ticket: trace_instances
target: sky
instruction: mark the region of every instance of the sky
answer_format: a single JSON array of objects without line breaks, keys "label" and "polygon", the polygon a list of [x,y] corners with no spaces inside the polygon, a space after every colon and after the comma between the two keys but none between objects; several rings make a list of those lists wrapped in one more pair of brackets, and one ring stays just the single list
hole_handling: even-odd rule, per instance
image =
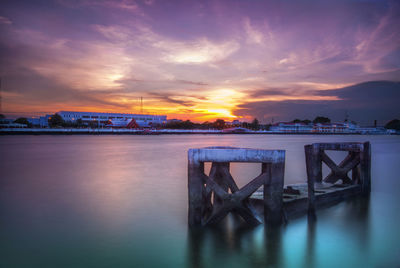
[{"label": "sky", "polygon": [[211,121],[217,119],[249,121],[255,118],[264,123],[328,116],[334,121],[343,121],[347,113],[351,120],[364,124],[372,124],[374,119],[382,124],[400,116],[398,105],[400,98],[400,1],[352,0],[295,0],[271,1],[251,0],[208,1],[140,0],[78,0],[34,1],[2,0],[0,6],[0,75],[2,79],[2,113],[8,116],[35,116],[62,110],[81,111],[141,113],[139,98],[143,97],[144,114],[165,114],[170,118],[189,119],[196,122]]}]

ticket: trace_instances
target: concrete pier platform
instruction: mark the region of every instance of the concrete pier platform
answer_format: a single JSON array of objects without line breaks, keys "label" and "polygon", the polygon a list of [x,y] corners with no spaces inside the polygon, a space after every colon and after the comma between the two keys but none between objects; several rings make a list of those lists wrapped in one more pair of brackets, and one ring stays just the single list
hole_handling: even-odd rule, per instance
[{"label": "concrete pier platform", "polygon": [[[337,204],[345,200],[347,200],[362,193],[361,185],[321,183],[316,183],[314,192],[315,194],[315,208],[318,209],[329,207]],[[289,220],[304,216],[308,213],[308,187],[307,183],[298,183],[298,184],[285,185],[283,195],[283,211],[285,219]],[[259,188],[250,198],[250,202],[257,211],[261,214],[263,213],[263,190]]]},{"label": "concrete pier platform", "polygon": [[[369,195],[371,187],[371,151],[369,142],[360,143],[354,142],[350,143],[316,143],[304,146],[307,175],[307,183],[284,185],[285,151],[227,147],[209,147],[197,149],[189,149],[188,154],[188,188],[189,206],[188,221],[190,226],[203,226],[217,223],[230,213],[238,214],[246,222],[250,225],[256,225],[263,222],[272,225],[279,225],[284,223],[289,219],[295,218],[307,214],[315,217],[315,209],[332,205],[356,195]],[[254,163],[260,163],[261,174],[240,189],[229,171],[231,162]],[[339,164],[335,163],[325,151],[344,151],[348,154]],[[210,173],[205,175],[204,165],[207,161],[212,163]],[[331,170],[327,176],[323,178],[322,169],[323,163]]]}]

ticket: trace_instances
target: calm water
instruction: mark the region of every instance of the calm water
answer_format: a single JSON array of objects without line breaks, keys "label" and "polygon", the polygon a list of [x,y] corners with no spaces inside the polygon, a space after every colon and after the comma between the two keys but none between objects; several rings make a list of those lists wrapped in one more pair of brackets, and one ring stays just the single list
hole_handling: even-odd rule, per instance
[{"label": "calm water", "polygon": [[[168,136],[1,136],[0,142],[0,267],[216,267],[400,267],[400,137],[390,136],[291,136],[251,135],[172,135]],[[303,145],[314,142],[353,141],[368,141],[372,142],[372,192],[369,200],[357,199],[317,212],[318,219],[316,223],[308,223],[306,217],[291,221],[283,228],[273,231],[261,226],[251,229],[236,228],[208,229],[201,233],[190,233],[187,227],[187,149],[208,146],[231,146],[286,150],[285,183],[306,181]],[[257,175],[259,168],[253,165],[237,164],[232,167],[234,177],[242,185]],[[331,156],[338,162],[342,156],[339,152]]]}]

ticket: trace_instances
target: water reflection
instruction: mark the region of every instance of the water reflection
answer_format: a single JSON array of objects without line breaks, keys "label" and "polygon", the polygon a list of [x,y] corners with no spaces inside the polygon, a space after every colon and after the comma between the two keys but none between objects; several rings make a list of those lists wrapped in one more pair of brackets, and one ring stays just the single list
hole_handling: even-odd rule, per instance
[{"label": "water reflection", "polygon": [[366,196],[357,198],[348,201],[345,208],[346,212],[346,218],[348,221],[347,227],[354,233],[355,238],[359,240],[357,244],[361,246],[361,249],[365,251],[369,248],[370,244],[370,196]]},{"label": "water reflection", "polygon": [[307,235],[306,237],[307,241],[306,246],[305,263],[305,267],[309,267],[311,268],[315,267],[315,243],[316,229],[317,219],[315,213],[313,213],[308,215],[307,222]]},{"label": "water reflection", "polygon": [[265,250],[266,252],[264,261],[267,267],[281,267],[282,263],[282,234],[284,227],[275,227],[269,226],[264,228],[264,232]]},{"label": "water reflection", "polygon": [[208,263],[204,260],[211,259],[221,259],[225,254],[240,253],[246,251],[255,246],[254,239],[254,228],[247,226],[237,215],[229,215],[228,217],[217,224],[203,228],[188,228],[188,261],[191,267],[196,268],[207,267]]},{"label": "water reflection", "polygon": [[[216,226],[200,228],[188,228],[187,262],[189,267],[194,268],[212,267],[219,265],[218,260],[226,260],[226,256],[232,257],[233,267],[244,265],[252,267],[288,267],[287,256],[294,259],[290,262],[300,267],[320,267],[317,257],[317,253],[324,245],[326,233],[343,237],[350,242],[359,239],[356,244],[362,246],[359,250],[366,253],[369,247],[369,197],[360,197],[345,202],[338,208],[333,207],[316,212],[318,217],[309,216],[297,221],[306,223],[306,228],[300,231],[304,231],[304,243],[299,243],[292,238],[288,239],[283,238],[287,235],[287,228],[291,228],[290,224],[279,227],[261,225],[254,228],[247,227],[241,220],[232,215]],[[242,256],[238,263],[235,259],[235,256]],[[338,229],[332,227],[332,222]],[[305,252],[297,257],[300,252]]]},{"label": "water reflection", "polygon": [[210,267],[215,265],[212,260],[216,260],[223,259],[224,256],[238,256],[246,255],[246,258],[241,258],[240,262],[232,264],[235,266],[240,266],[244,264],[248,265],[252,267],[261,265],[269,267],[279,267],[281,263],[282,241],[282,231],[284,227],[264,227],[263,225],[256,227],[249,227],[243,221],[234,215],[229,215],[227,218],[216,225],[202,228],[188,228],[188,251],[187,256],[189,267],[195,268]]},{"label": "water reflection", "polygon": [[[342,236],[346,236],[347,241],[354,241],[353,239],[360,240],[354,243],[362,248],[358,249],[362,252],[367,253],[370,243],[369,239],[370,229],[370,196],[363,196],[351,199],[341,204],[336,208],[334,207],[323,210],[319,213],[315,214],[309,214],[307,218],[307,230],[304,267],[319,267],[316,259],[317,253],[317,247],[316,245],[318,240],[323,243],[323,238],[318,237],[319,231],[324,232],[324,228],[332,228],[326,223],[331,217],[331,222],[334,222],[340,226],[340,231]],[[324,223],[318,225],[318,216]],[[338,233],[332,233],[334,234],[341,235]]]},{"label": "water reflection", "polygon": [[[0,137],[0,245],[1,267],[225,267],[349,267],[397,267],[399,262],[400,234],[398,226],[400,206],[400,182],[397,168],[400,158],[400,137],[366,136],[323,136],[225,135],[219,136],[177,135],[153,136],[17,136]],[[266,149],[286,149],[285,184],[305,181],[304,144],[319,142],[345,142],[371,140],[373,149],[371,202],[367,199],[355,199],[317,212],[317,222],[309,222],[306,216],[290,222],[279,230],[266,229],[263,224],[250,230],[233,219],[227,220],[224,226],[186,233],[187,221],[187,149],[211,146],[236,146]],[[232,172],[235,179],[244,184],[254,176],[249,172],[260,169],[245,166],[233,165]]]}]

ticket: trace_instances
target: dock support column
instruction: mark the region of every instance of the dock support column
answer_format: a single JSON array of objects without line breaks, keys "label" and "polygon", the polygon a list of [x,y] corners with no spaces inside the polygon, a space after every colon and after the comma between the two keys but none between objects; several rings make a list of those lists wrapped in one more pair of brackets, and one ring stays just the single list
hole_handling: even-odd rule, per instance
[{"label": "dock support column", "polygon": [[204,172],[204,163],[196,161],[194,161],[195,157],[195,150],[189,150],[188,172],[188,191],[189,207],[188,218],[189,226],[201,226],[202,224],[203,205],[205,202],[204,184],[203,180]]},{"label": "dock support column", "polygon": [[312,145],[306,145],[305,148],[306,167],[307,171],[308,196],[308,213],[312,215],[315,213],[315,182],[322,182],[322,163],[319,148]]},{"label": "dock support column", "polygon": [[367,195],[370,193],[371,189],[371,149],[370,144],[369,142],[365,142],[364,144],[363,142],[363,149],[360,153],[360,178],[362,190],[363,195]]},{"label": "dock support column", "polygon": [[263,163],[262,166],[262,172],[266,174],[264,178],[264,189],[263,193],[264,203],[264,214],[265,222],[270,225],[279,225],[283,223],[283,199],[284,177],[284,173],[285,163],[280,161],[281,162]]}]

